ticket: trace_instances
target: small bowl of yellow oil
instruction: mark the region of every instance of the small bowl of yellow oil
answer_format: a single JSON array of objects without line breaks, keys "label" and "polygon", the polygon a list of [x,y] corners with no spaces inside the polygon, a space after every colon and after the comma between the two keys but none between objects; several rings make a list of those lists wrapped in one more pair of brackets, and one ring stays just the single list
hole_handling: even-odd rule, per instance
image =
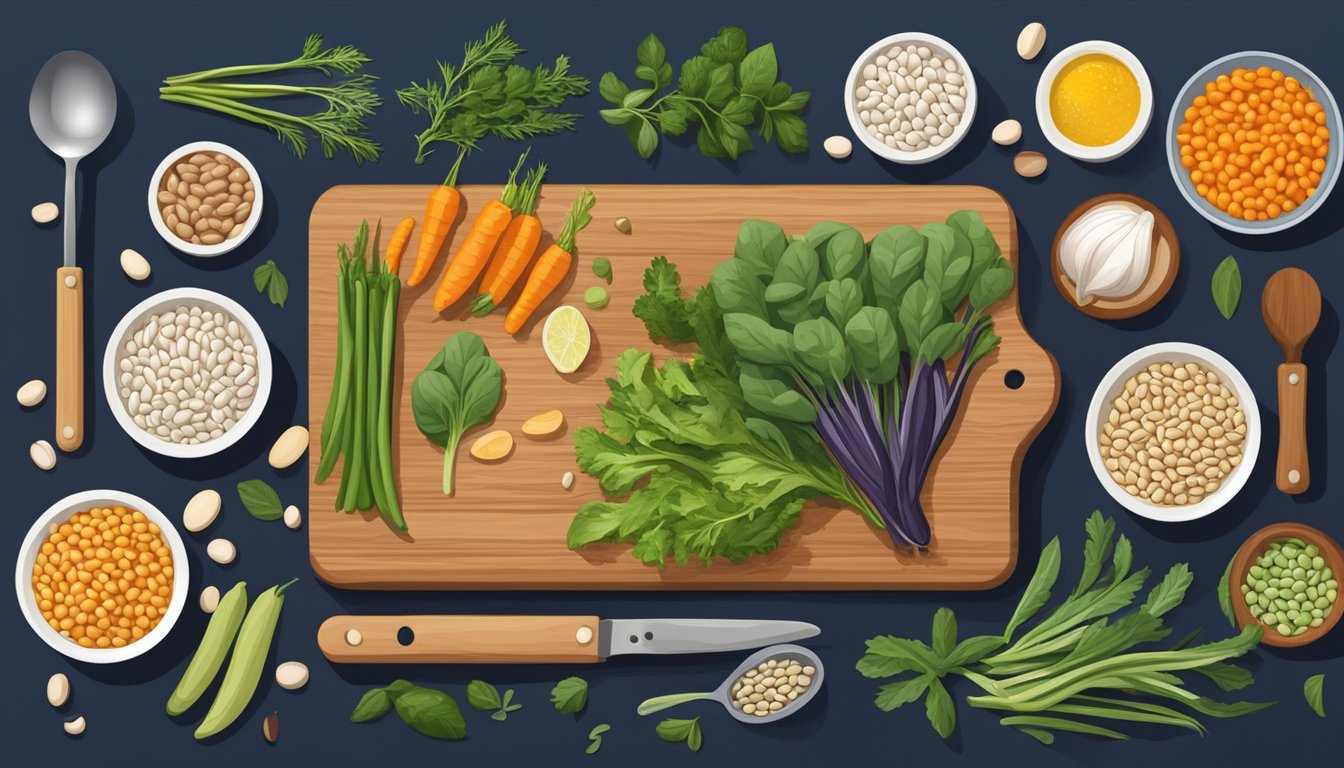
[{"label": "small bowl of yellow oil", "polygon": [[1036,111],[1043,134],[1055,148],[1076,159],[1091,162],[1104,162],[1120,157],[1136,145],[1148,128],[1153,110],[1153,94],[1150,80],[1141,62],[1127,48],[1105,41],[1086,41],[1065,48],[1048,63],[1041,76],[1036,90]]}]

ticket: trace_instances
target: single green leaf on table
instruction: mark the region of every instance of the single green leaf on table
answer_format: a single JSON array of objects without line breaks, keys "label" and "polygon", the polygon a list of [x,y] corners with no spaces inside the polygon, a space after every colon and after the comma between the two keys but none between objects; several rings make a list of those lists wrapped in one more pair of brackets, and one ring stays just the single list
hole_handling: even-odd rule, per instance
[{"label": "single green leaf on table", "polygon": [[498,710],[502,705],[499,693],[493,685],[480,680],[471,680],[467,687],[467,697],[469,705],[480,711]]},{"label": "single green leaf on table", "polygon": [[253,275],[254,286],[259,293],[266,293],[271,303],[283,308],[289,293],[288,281],[273,260],[269,260],[255,269]]},{"label": "single green leaf on table", "polygon": [[551,700],[557,711],[567,714],[574,714],[583,709],[587,701],[588,689],[588,683],[582,678],[574,676],[561,680],[553,689],[551,693]]},{"label": "single green leaf on table", "polygon": [[656,734],[664,741],[675,743],[684,741],[692,751],[698,752],[702,744],[702,735],[698,717],[691,719],[665,719],[656,725]]},{"label": "single green leaf on table", "polygon": [[593,727],[588,735],[590,743],[584,752],[590,755],[595,754],[601,748],[602,742],[602,735],[608,732],[611,728],[609,724],[603,723]]},{"label": "single green leaf on table", "polygon": [[1213,274],[1211,286],[1212,293],[1216,306],[1225,319],[1231,319],[1237,310],[1242,290],[1242,279],[1238,263],[1234,257],[1229,254],[1219,265]]},{"label": "single green leaf on table", "polygon": [[359,723],[372,721],[381,718],[391,710],[392,702],[387,691],[381,688],[376,688],[364,693],[350,717],[351,722]]},{"label": "single green leaf on table", "polygon": [[1319,716],[1324,718],[1325,714],[1323,696],[1324,674],[1316,674],[1307,678],[1304,684],[1303,691],[1307,702],[1311,709]]},{"label": "single green leaf on table", "polygon": [[250,514],[258,519],[266,521],[274,521],[283,517],[283,507],[276,491],[267,483],[259,479],[253,479],[240,482],[237,486],[237,491],[241,501]]},{"label": "single green leaf on table", "polygon": [[460,740],[466,736],[466,726],[465,721],[455,701],[444,692],[433,689],[417,687],[395,697],[392,703],[402,720],[415,731],[428,737],[451,740]]},{"label": "single green leaf on table", "polygon": [[1231,585],[1232,567],[1235,561],[1235,553],[1233,557],[1228,563],[1219,582],[1217,592],[1220,608],[1232,627],[1236,628],[1237,624],[1231,601]]}]

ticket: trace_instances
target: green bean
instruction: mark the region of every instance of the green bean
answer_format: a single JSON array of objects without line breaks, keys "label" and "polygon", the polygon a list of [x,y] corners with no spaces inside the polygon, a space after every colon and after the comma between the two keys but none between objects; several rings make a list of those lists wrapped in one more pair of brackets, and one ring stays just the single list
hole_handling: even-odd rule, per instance
[{"label": "green bean", "polygon": [[255,600],[242,623],[235,648],[219,690],[204,720],[195,732],[195,739],[202,740],[217,734],[229,726],[242,712],[254,695],[268,654],[284,600],[284,592],[296,579],[265,591]]},{"label": "green bean", "polygon": [[343,472],[350,474],[350,488],[347,509],[358,510],[367,509],[371,502],[371,493],[365,481],[364,459],[367,401],[367,373],[368,329],[367,316],[368,295],[366,282],[361,278],[354,282],[355,305],[354,324],[355,330],[354,369],[355,383],[354,402],[353,444],[351,455],[347,456]]},{"label": "green bean", "polygon": [[328,406],[329,422],[324,419],[321,449],[322,453],[315,479],[318,484],[324,482],[334,468],[336,460],[344,443],[343,436],[348,426],[347,416],[349,395],[353,377],[352,367],[350,363],[353,330],[348,297],[349,289],[344,267],[338,277],[338,292],[337,309],[338,319],[337,358],[331,397]]},{"label": "green bean", "polygon": [[176,716],[186,711],[197,701],[217,675],[243,621],[247,603],[246,582],[239,582],[225,594],[212,615],[197,649],[183,675],[167,702],[166,711],[171,716]]},{"label": "green bean", "polygon": [[388,287],[384,310],[382,352],[379,368],[384,395],[379,402],[377,429],[378,433],[378,443],[376,453],[378,460],[378,470],[374,476],[374,482],[382,484],[388,507],[379,507],[384,517],[398,530],[406,530],[407,526],[399,506],[392,464],[391,434],[392,430],[392,402],[391,384],[393,376],[396,322],[401,282],[394,276],[386,276]]},{"label": "green bean", "polygon": [[368,342],[367,358],[358,363],[367,369],[366,393],[367,397],[366,412],[367,425],[365,435],[365,479],[369,487],[374,504],[381,511],[388,509],[384,485],[379,474],[377,417],[380,403],[384,396],[382,387],[383,379],[379,366],[381,358],[383,309],[386,293],[379,278],[375,276],[369,281]]}]

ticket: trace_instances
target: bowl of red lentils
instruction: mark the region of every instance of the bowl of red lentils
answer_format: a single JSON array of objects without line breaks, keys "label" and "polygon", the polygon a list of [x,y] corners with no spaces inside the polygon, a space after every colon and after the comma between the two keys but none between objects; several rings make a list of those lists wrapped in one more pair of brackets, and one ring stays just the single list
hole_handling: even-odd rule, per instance
[{"label": "bowl of red lentils", "polygon": [[170,521],[149,502],[131,494],[110,490],[94,490],[73,494],[52,505],[33,524],[25,538],[16,569],[16,589],[21,609],[30,626],[50,647],[68,657],[91,663],[114,663],[140,656],[161,642],[183,612],[187,596],[189,571],[184,544]]}]

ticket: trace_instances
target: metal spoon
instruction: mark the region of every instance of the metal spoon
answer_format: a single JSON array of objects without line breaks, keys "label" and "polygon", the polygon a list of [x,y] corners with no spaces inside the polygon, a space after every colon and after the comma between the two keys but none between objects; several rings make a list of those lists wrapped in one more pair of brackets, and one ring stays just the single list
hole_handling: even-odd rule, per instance
[{"label": "metal spoon", "polygon": [[[722,704],[735,719],[747,724],[758,725],[777,721],[798,711],[814,697],[823,684],[824,672],[822,662],[812,651],[800,646],[787,644],[772,646],[758,651],[748,658],[716,689],[710,692],[672,694],[651,698],[641,703],[637,709],[638,714],[646,715],[690,701],[701,700],[715,700]],[[746,712],[735,706],[731,688],[746,672],[770,660],[780,661],[792,658],[804,666],[814,666],[815,670],[811,683],[802,694],[781,709],[763,716]]]},{"label": "metal spoon", "polygon": [[113,80],[104,66],[89,54],[79,51],[66,51],[53,56],[41,69],[32,88],[29,107],[31,123],[36,134],[48,149],[66,161],[64,219],[64,265],[57,273],[57,302],[56,441],[64,451],[73,451],[81,445],[84,436],[83,313],[83,271],[76,266],[76,165],[101,145],[115,125],[117,98]]},{"label": "metal spoon", "polygon": [[1262,315],[1271,334],[1282,350],[1286,362],[1277,371],[1280,427],[1280,438],[1276,469],[1276,485],[1280,491],[1290,494],[1299,494],[1308,490],[1310,478],[1306,437],[1306,403],[1307,367],[1301,362],[1303,347],[1318,323],[1321,310],[1321,295],[1318,285],[1308,273],[1298,268],[1285,268],[1271,276],[1262,292]]}]

